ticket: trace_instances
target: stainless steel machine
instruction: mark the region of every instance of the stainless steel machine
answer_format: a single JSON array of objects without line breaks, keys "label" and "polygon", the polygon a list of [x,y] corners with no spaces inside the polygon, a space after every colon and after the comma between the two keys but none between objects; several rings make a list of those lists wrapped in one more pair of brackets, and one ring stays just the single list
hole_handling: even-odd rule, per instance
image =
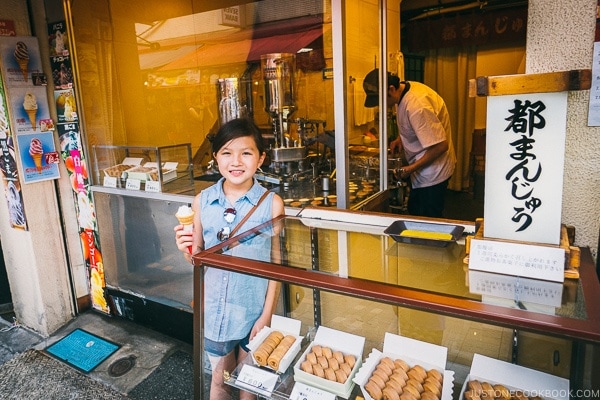
[{"label": "stainless steel machine", "polygon": [[273,139],[270,151],[271,165],[263,170],[263,174],[257,174],[257,178],[276,184],[282,184],[285,188],[295,181],[311,179],[316,181],[322,170],[325,152],[325,145],[320,148],[316,138],[325,134],[325,121],[312,120],[304,118],[292,119],[292,114],[296,111],[295,98],[295,55],[287,53],[274,53],[261,56],[261,69],[265,90],[265,110],[269,115],[272,123]]},{"label": "stainless steel machine", "polygon": [[[265,110],[269,116],[272,131],[264,135],[269,143],[269,165],[265,166],[256,174],[256,178],[264,182],[279,186],[285,191],[291,186],[319,186],[323,183],[322,176],[330,176],[335,169],[334,160],[334,131],[325,131],[325,121],[305,118],[291,118],[296,110],[295,97],[296,60],[294,54],[286,53],[274,53],[261,56],[261,73],[264,83]],[[222,78],[217,80],[217,93],[219,125],[232,119],[243,117],[254,118],[252,91],[251,67],[241,78]],[[211,164],[208,170],[212,170]]]}]

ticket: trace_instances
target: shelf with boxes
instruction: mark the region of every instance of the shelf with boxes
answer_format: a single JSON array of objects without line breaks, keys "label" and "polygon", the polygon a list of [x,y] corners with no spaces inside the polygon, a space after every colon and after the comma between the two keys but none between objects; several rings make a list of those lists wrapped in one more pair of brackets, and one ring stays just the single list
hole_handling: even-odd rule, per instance
[{"label": "shelf with boxes", "polygon": [[193,176],[191,147],[189,143],[167,146],[119,146],[99,145],[93,146],[94,178],[94,184],[102,186],[138,190],[161,192],[179,192],[183,189],[188,189],[194,185]]},{"label": "shelf with boxes", "polygon": [[[383,358],[404,360],[412,368],[419,364],[427,372],[435,370],[443,377],[438,399],[457,397],[469,382],[469,371],[491,384],[502,385],[514,392],[546,389],[524,385],[510,377],[516,374],[493,375],[474,362],[480,356],[492,358],[505,368],[517,370],[516,375],[524,375],[524,371],[541,374],[553,383],[556,395],[541,397],[549,399],[562,399],[566,390],[584,388],[585,357],[578,349],[586,343],[600,343],[600,289],[588,249],[581,249],[581,279],[552,285],[551,290],[528,281],[526,286],[536,293],[540,291],[554,295],[552,302],[533,296],[521,298],[523,292],[493,276],[485,276],[485,285],[501,285],[504,291],[482,292],[481,281],[470,276],[465,259],[465,235],[445,246],[399,241],[384,232],[397,220],[387,214],[306,208],[299,215],[281,217],[220,244],[194,257],[194,305],[199,303],[206,266],[282,282],[285,308],[279,314],[301,321],[302,346],[285,371],[275,372],[275,383],[269,396],[283,399],[296,398],[296,391],[305,388],[344,398],[380,398],[377,390],[370,394],[367,385]],[[521,331],[568,342],[572,352],[560,356],[566,363],[559,372],[547,369],[542,362],[518,366],[510,363],[526,359],[531,349],[519,347],[515,339]],[[353,355],[362,366],[346,375],[345,383],[321,378],[319,372],[313,378],[307,373],[310,350],[315,344]],[[235,386],[243,367],[245,377],[255,366],[251,356],[226,377]],[[475,233],[474,224],[462,221],[437,220],[435,225],[461,226],[467,236]],[[195,306],[195,332],[202,332],[201,309]],[[202,338],[195,336],[194,355],[201,361]],[[269,244],[269,238],[278,243],[275,257],[263,247]],[[322,330],[334,330],[327,340],[316,340]],[[360,339],[347,348],[345,335]],[[201,376],[198,368],[194,386],[199,390]],[[557,350],[548,347],[547,354],[551,356]]]}]

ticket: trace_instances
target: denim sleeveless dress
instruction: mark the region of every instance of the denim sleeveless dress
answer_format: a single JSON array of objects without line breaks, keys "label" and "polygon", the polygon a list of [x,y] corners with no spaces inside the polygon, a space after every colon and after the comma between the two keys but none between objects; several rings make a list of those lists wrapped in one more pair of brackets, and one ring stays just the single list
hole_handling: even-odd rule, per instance
[{"label": "denim sleeveless dress", "polygon": [[[205,337],[216,342],[242,339],[248,335],[252,327],[263,311],[268,281],[265,279],[208,267],[205,273],[205,294],[204,323]],[[227,225],[232,230],[257,202],[266,190],[255,180],[250,190],[232,205],[227,201],[222,188],[224,177],[215,184],[200,193],[201,221],[206,249],[220,243],[216,233]],[[269,261],[271,252],[271,232],[254,237],[227,251],[226,253],[240,258],[240,264],[246,258]],[[272,203],[274,194],[270,193],[237,233],[241,233],[258,225],[272,219]],[[230,207],[236,208],[236,218],[230,223],[226,222],[223,215],[225,210]]]}]

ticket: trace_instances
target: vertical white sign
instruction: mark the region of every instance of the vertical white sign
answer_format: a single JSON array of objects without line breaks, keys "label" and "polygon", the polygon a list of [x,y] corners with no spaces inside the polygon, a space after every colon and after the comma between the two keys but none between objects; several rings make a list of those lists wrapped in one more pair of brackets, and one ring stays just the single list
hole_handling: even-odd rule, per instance
[{"label": "vertical white sign", "polygon": [[485,220],[484,237],[558,245],[560,240],[564,157],[566,125],[567,92],[500,96],[491,96],[487,98],[486,164],[484,218]]},{"label": "vertical white sign", "polygon": [[590,97],[588,113],[588,126],[600,126],[600,42],[595,42],[593,49],[592,80],[590,91]]}]

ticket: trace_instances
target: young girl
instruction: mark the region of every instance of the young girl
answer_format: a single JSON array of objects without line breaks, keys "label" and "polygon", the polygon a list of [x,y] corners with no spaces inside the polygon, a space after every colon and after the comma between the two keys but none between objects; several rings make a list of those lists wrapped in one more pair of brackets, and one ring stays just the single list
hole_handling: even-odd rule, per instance
[{"label": "young girl", "polygon": [[[213,154],[222,177],[216,184],[204,190],[195,197],[192,207],[195,212],[193,233],[184,232],[182,224],[175,227],[177,246],[191,262],[189,246],[197,252],[215,245],[228,238],[229,234],[266,191],[254,178],[254,174],[267,156],[260,130],[248,119],[235,119],[223,125],[215,136],[212,143]],[[279,296],[279,286],[277,282],[209,267],[205,273],[204,316],[205,349],[211,363],[212,375],[210,399],[229,399],[229,386],[224,384],[223,371],[233,371],[239,362],[246,357],[248,350],[246,346],[259,330],[269,324]],[[283,200],[271,192],[237,232],[243,232],[284,213]],[[240,399],[255,398],[249,392],[240,392]],[[252,247],[244,243],[231,249],[242,254],[242,247]]]}]

